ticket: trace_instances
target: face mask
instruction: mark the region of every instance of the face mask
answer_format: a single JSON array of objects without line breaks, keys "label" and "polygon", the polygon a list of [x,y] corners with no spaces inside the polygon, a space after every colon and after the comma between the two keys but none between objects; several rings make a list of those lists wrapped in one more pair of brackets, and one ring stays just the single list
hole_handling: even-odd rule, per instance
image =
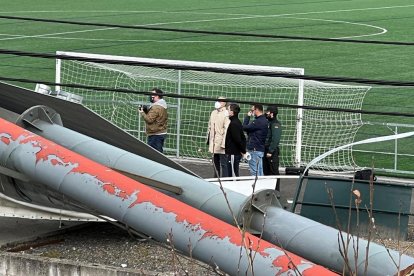
[{"label": "face mask", "polygon": [[227,117],[229,117],[229,111],[227,110],[224,111],[224,116]]},{"label": "face mask", "polygon": [[217,109],[221,108],[221,103],[219,102],[215,102],[215,109]]}]

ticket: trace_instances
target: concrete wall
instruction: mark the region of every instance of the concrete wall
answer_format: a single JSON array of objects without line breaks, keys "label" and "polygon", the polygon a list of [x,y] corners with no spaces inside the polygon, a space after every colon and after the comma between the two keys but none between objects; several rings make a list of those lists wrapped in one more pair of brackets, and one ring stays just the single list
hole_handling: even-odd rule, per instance
[{"label": "concrete wall", "polygon": [[[4,252],[0,254],[0,276],[55,276],[59,275],[66,276],[128,276],[159,275],[159,273],[145,271],[125,268],[120,268],[100,265],[88,264],[81,264],[65,260],[55,259],[48,258],[30,255],[23,255],[20,253],[14,253]],[[169,274],[162,273],[165,275],[173,275],[173,273]]]}]

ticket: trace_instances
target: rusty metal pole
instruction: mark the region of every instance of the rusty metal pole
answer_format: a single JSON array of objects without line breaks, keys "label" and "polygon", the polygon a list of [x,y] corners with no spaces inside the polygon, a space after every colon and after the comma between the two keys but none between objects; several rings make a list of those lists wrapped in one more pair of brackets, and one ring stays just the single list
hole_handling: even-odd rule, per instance
[{"label": "rusty metal pole", "polygon": [[[181,201],[229,223],[234,224],[234,219],[227,205],[222,191],[216,186],[203,179],[182,172],[137,155],[131,153],[77,132],[66,128],[62,126],[62,120],[59,114],[51,108],[43,106],[37,106],[29,109],[22,114],[17,121],[17,125],[67,148],[103,165],[117,170],[144,177],[140,181],[146,185],[149,180],[154,180],[181,188],[183,192],[179,195],[170,192],[169,195],[175,197]],[[242,214],[249,199],[244,195],[230,191],[226,191],[231,210],[237,215]]]},{"label": "rusty metal pole", "polygon": [[[334,273],[275,246],[248,233],[242,233],[239,229],[140,183],[110,169],[104,166],[7,121],[0,119],[0,162],[7,168],[17,171],[32,180],[45,185],[89,207],[128,225],[136,230],[151,236],[160,241],[164,241],[169,238],[174,247],[187,254],[190,246],[192,256],[206,263],[212,262],[224,271],[232,275],[294,275],[297,271],[302,275],[335,275]],[[146,164],[136,164],[142,166]]]},{"label": "rusty metal pole", "polygon": [[[341,232],[333,228],[279,208],[269,207],[266,212],[266,217],[260,216],[256,216],[252,221],[252,228],[259,227],[263,228],[262,238],[272,243],[280,246],[299,255],[304,256],[313,262],[324,265],[337,272],[346,271],[350,275],[349,270],[358,271],[355,274],[374,276],[393,275],[410,275],[414,268],[414,258],[410,256],[403,254],[380,245],[355,236],[352,236],[345,232]],[[363,273],[367,264],[367,273]],[[409,271],[407,274],[403,270]]]},{"label": "rusty metal pole", "polygon": [[[137,175],[163,182],[182,188],[183,194],[170,194],[183,202],[234,225],[234,219],[219,187],[204,180],[138,156],[65,128],[60,125],[61,120],[53,109],[45,107],[35,107],[22,114],[18,123],[30,130],[106,166]],[[265,203],[261,209],[250,208],[250,198],[232,191],[225,190],[231,208],[237,219],[239,224],[242,224],[254,232],[262,232],[264,239],[285,249],[338,272],[343,270],[345,262],[339,250],[341,245],[338,241],[338,230],[297,215],[277,207],[279,203],[273,201],[263,193],[256,196]],[[399,258],[399,252],[392,250],[371,242],[369,252],[366,251],[367,240],[359,239],[359,252],[356,264],[350,249],[348,259],[352,268],[359,267],[358,271],[364,271],[360,269],[368,261],[368,268],[367,275],[372,276],[386,272],[392,275],[397,274],[398,269],[395,263],[399,263],[400,269],[412,267],[414,263],[414,258],[403,254]],[[248,215],[250,224],[246,224],[246,211],[249,211]],[[345,238],[347,233],[341,233]],[[266,218],[262,215],[266,211]],[[365,258],[368,252],[368,259]]]}]

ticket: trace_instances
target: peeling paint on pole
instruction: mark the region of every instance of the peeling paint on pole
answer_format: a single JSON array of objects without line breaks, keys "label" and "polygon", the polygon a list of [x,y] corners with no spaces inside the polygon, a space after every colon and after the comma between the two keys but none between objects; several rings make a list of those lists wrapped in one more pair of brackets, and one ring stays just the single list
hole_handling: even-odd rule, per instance
[{"label": "peeling paint on pole", "polygon": [[[204,180],[147,159],[146,156],[139,156],[87,136],[64,127],[60,124],[53,122],[52,118],[57,118],[56,112],[50,108],[43,106],[36,106],[24,112],[18,119],[18,123],[35,133],[58,144],[67,146],[70,150],[80,154],[108,167],[137,176],[143,177],[143,183],[149,185],[145,179],[149,179],[164,183],[180,189],[182,193],[176,194],[168,190],[163,192],[182,202],[231,224],[235,223],[232,213],[240,220],[236,222],[257,233],[261,233],[263,239],[318,264],[322,265],[334,271],[341,272],[345,266],[345,261],[339,249],[343,248],[338,239],[338,230],[305,218],[282,209],[267,197],[268,192],[255,194],[255,199],[259,198],[264,205],[259,209],[252,211],[250,207],[251,199],[241,194],[225,189],[226,199],[219,187]],[[393,275],[399,273],[395,263],[399,263],[401,268],[409,269],[414,266],[414,258],[371,242],[368,251],[367,246],[368,241],[359,238],[359,248],[358,259],[350,250],[348,258],[351,267],[362,266],[368,261],[367,275]],[[108,192],[117,193],[116,187],[107,184]],[[245,224],[246,213],[249,220],[248,225]],[[44,114],[37,117],[32,114]],[[341,233],[345,238],[348,233]],[[113,210],[108,210],[108,215]],[[227,204],[233,212],[231,213]]]},{"label": "peeling paint on pole", "polygon": [[[44,184],[86,205],[90,208],[101,212],[129,225],[135,229],[163,241],[170,235],[174,237],[172,241],[176,248],[186,253],[190,242],[193,249],[192,256],[207,263],[212,260],[220,269],[232,275],[243,274],[252,275],[249,256],[253,256],[253,267],[254,275],[295,275],[295,268],[301,275],[337,275],[332,272],[247,233],[242,233],[239,229],[129,178],[15,125],[0,118],[0,159],[3,164],[26,175],[33,180]],[[135,164],[140,167],[146,164]]]}]

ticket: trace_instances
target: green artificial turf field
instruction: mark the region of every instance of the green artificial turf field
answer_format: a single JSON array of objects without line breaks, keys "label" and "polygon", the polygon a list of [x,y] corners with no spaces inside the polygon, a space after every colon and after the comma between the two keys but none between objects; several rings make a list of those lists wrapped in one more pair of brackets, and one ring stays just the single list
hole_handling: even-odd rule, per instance
[{"label": "green artificial turf field", "polygon": [[[305,68],[305,74],[312,75],[413,82],[414,46],[369,44],[235,36],[102,27],[27,21],[0,18],[0,33],[1,49],[46,53],[58,51],[72,51],[116,55],[227,63],[262,65]],[[193,30],[291,36],[407,42],[413,42],[414,32],[414,3],[410,0],[304,1],[190,1],[186,0],[146,1],[69,1],[65,2],[45,0],[33,1],[17,1],[2,4],[0,16],[13,16],[126,25],[138,25]],[[55,60],[1,54],[0,59],[0,77],[21,78],[42,81],[55,81]],[[413,87],[401,87],[373,85],[366,97],[362,108],[367,111],[412,113],[414,105]],[[356,140],[400,132],[413,131],[414,119],[410,117],[395,116],[363,115],[363,121],[372,123],[361,128],[357,135]],[[373,161],[378,168],[395,169],[394,151],[396,146],[394,142],[379,143],[355,148],[369,152],[357,152],[354,157],[358,165],[370,167]],[[397,170],[414,172],[414,138],[408,138],[398,142]],[[35,84],[15,83],[33,89]]]}]

